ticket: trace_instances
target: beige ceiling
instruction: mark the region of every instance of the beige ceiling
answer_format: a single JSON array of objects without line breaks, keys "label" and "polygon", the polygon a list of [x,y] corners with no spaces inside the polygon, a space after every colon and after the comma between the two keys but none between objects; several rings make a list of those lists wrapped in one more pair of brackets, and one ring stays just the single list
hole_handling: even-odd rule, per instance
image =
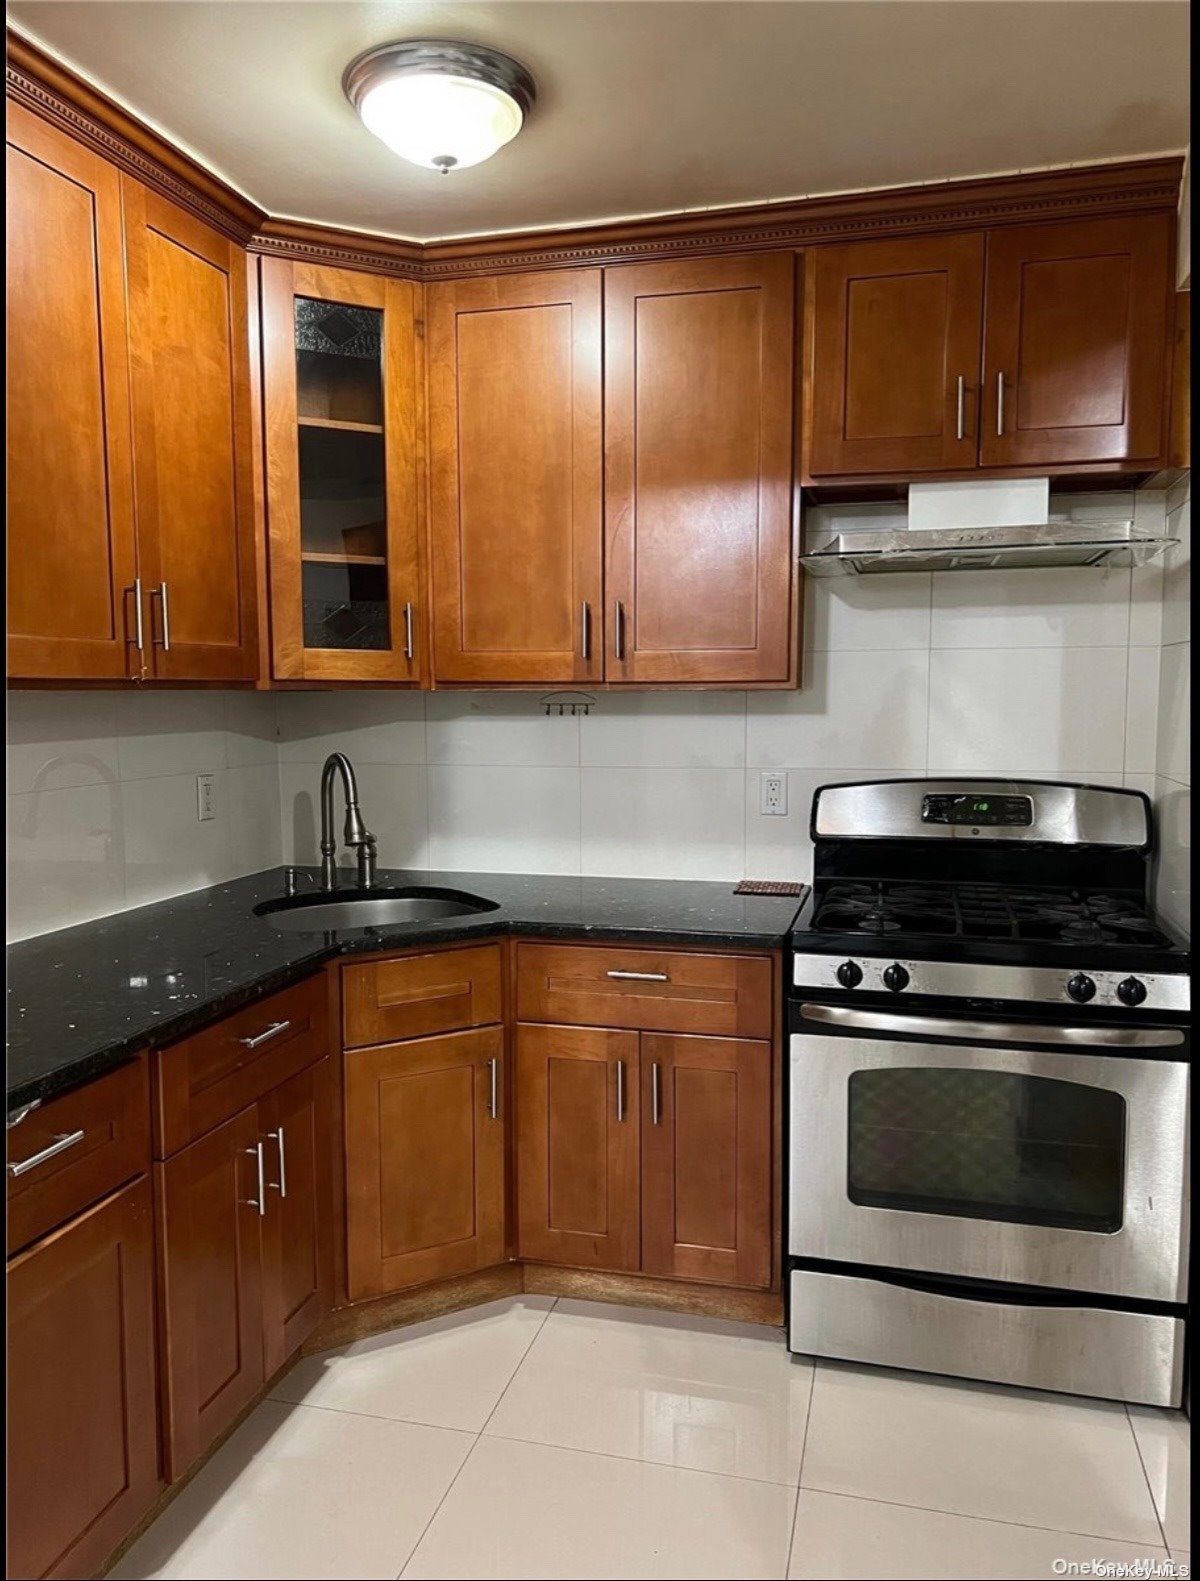
[{"label": "beige ceiling", "polygon": [[[9,7],[9,21],[149,120],[273,214],[424,239],[724,205],[1181,149],[1187,139],[1188,7],[1182,0],[686,0],[508,0],[503,3],[374,4],[312,0],[20,0]],[[363,129],[341,92],[340,75],[349,58],[380,42],[421,36],[488,42],[521,58],[538,79],[539,102],[520,137],[488,163],[444,177],[406,165]]]}]

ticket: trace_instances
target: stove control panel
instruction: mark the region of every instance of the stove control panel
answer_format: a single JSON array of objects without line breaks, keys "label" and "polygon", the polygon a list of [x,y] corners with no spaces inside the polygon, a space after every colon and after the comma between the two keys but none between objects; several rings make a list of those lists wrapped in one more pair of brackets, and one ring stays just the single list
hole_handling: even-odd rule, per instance
[{"label": "stove control panel", "polygon": [[1034,821],[1032,797],[1023,795],[992,795],[935,793],[923,796],[921,818],[924,824],[966,825],[976,827],[1031,827]]},{"label": "stove control panel", "polygon": [[796,988],[848,990],[861,993],[882,993],[901,1001],[913,995],[940,996],[955,999],[996,999],[1020,1003],[1058,1005],[1065,1010],[1076,1004],[1105,1009],[1159,1012],[1190,1011],[1190,979],[1186,973],[1147,973],[1139,977],[1118,971],[1067,972],[1060,968],[958,961],[898,960],[882,957],[839,958],[835,955],[797,952],[793,956],[793,981]]}]

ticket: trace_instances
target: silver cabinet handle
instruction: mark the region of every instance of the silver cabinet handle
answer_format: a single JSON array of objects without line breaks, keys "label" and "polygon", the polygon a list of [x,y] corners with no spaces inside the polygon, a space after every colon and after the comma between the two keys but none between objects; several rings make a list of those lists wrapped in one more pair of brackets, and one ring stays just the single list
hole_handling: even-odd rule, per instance
[{"label": "silver cabinet handle", "polygon": [[40,1107],[42,1101],[37,1099],[19,1107],[6,1116],[6,1130],[11,1130],[20,1124],[34,1111]]},{"label": "silver cabinet handle", "polygon": [[965,377],[960,374],[957,379],[956,437],[959,441],[964,438],[965,404]]},{"label": "silver cabinet handle", "polygon": [[287,1194],[286,1175],[286,1162],[284,1129],[281,1123],[276,1131],[268,1132],[268,1138],[276,1142],[278,1152],[279,1168],[279,1183],[269,1183],[271,1189],[279,1190],[281,1198],[286,1198]]},{"label": "silver cabinet handle", "polygon": [[654,982],[670,982],[669,974],[660,972],[645,972],[626,970],[610,970],[605,973],[608,979]]},{"label": "silver cabinet handle", "polygon": [[619,660],[625,660],[625,617],[623,601],[617,600],[614,605],[614,649],[615,657]]},{"label": "silver cabinet handle", "polygon": [[264,1217],[266,1212],[265,1191],[265,1173],[264,1150],[263,1144],[261,1140],[253,1147],[244,1150],[248,1155],[256,1157],[256,1166],[258,1195],[256,1199],[246,1199],[246,1204],[256,1208],[260,1217]]},{"label": "silver cabinet handle", "polygon": [[245,1048],[253,1050],[278,1036],[292,1025],[291,1020],[283,1020],[272,1023],[261,1033],[251,1037],[244,1037],[237,1039]]},{"label": "silver cabinet handle", "polygon": [[1003,436],[1004,430],[1004,407],[1005,381],[1003,372],[998,372],[997,377],[997,417],[996,432],[997,436]]},{"label": "silver cabinet handle", "polygon": [[6,1165],[9,1178],[16,1178],[22,1175],[73,1147],[83,1140],[86,1131],[81,1129],[74,1132],[58,1135],[50,1145],[26,1159]]},{"label": "silver cabinet handle", "polygon": [[144,635],[144,623],[142,597],[142,580],[140,576],[135,578],[133,585],[133,593],[135,604],[134,617],[134,641],[139,653],[144,653],[145,644]]},{"label": "silver cabinet handle", "polygon": [[488,1060],[489,1073],[488,1116],[492,1119],[499,1119],[498,1098],[498,1069],[499,1061],[495,1056]]},{"label": "silver cabinet handle", "polygon": [[625,1064],[624,1060],[617,1060],[616,1065],[616,1118],[618,1122],[624,1122],[626,1113],[626,1075]]},{"label": "silver cabinet handle", "polygon": [[589,661],[591,657],[591,618],[590,605],[586,599],[581,604],[581,658],[585,661]]},{"label": "silver cabinet handle", "polygon": [[404,653],[406,658],[410,661],[414,658],[414,607],[411,601],[405,603],[403,612],[404,626]]},{"label": "silver cabinet handle", "polygon": [[153,639],[161,645],[164,652],[169,652],[171,647],[168,585],[166,581],[160,581],[157,591],[160,600],[162,621],[162,634],[161,639]]},{"label": "silver cabinet handle", "polygon": [[658,1126],[661,1122],[662,1109],[661,1094],[661,1065],[657,1062],[653,1062],[651,1068],[651,1112],[652,1124]]}]

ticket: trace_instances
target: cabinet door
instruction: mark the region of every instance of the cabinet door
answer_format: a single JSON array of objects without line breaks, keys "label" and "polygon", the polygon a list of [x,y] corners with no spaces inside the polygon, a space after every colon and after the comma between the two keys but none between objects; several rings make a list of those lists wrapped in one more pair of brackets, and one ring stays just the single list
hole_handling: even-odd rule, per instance
[{"label": "cabinet door", "polygon": [[983,296],[984,240],[982,233],[816,247],[808,253],[806,265],[806,454],[802,459],[802,476],[904,474],[973,467],[977,464],[978,387]]},{"label": "cabinet door", "polygon": [[416,361],[416,287],[413,283],[266,258],[262,265],[266,474],[274,677],[281,679],[420,683],[426,614],[421,603],[418,449],[420,391]]},{"label": "cabinet door", "polygon": [[429,358],[430,526],[434,608],[434,673],[438,682],[545,683],[596,680],[603,674],[601,555],[601,361],[600,271],[566,271],[438,284],[428,290]]},{"label": "cabinet door", "polygon": [[11,1261],[7,1267],[8,1505],[7,1574],[13,1577],[94,1575],[151,1504],[159,1486],[158,1417],[155,1381],[153,1226],[150,1187],[144,1176]]},{"label": "cabinet door", "polygon": [[331,1304],[332,1207],[332,1061],[327,1057],[275,1089],[259,1105],[259,1120],[265,1147],[266,1216],[262,1219],[264,1374],[270,1378],[310,1335]]},{"label": "cabinet door", "polygon": [[793,260],[791,253],[613,268],[605,272],[605,341],[606,581],[609,605],[607,679],[620,682],[783,682],[794,677],[793,603],[796,577],[792,562]]},{"label": "cabinet door", "polygon": [[983,465],[1063,465],[1132,459],[1157,460],[1164,448],[1169,305],[1174,254],[1172,216],[1163,214],[1012,228],[988,235],[983,421],[980,454]]},{"label": "cabinet door", "polygon": [[134,457],[140,566],[149,609],[148,647],[152,675],[165,680],[251,680],[257,675],[255,584],[247,314],[246,256],[241,248],[127,176],[123,183],[130,325]]},{"label": "cabinet door", "polygon": [[352,1301],[487,1267],[505,1259],[504,1214],[503,1030],[495,1027],[351,1051],[345,1057],[348,1280]]},{"label": "cabinet door", "polygon": [[647,1273],[702,1280],[718,1284],[767,1288],[771,1285],[772,1209],[770,1188],[772,1151],[771,1046],[766,1042],[642,1034],[642,1269]]},{"label": "cabinet door", "polygon": [[22,678],[116,679],[140,675],[132,589],[136,573],[128,404],[128,374],[119,174],[109,163],[20,106],[8,105],[7,189],[7,319],[8,511],[7,602],[9,674]]},{"label": "cabinet door", "polygon": [[516,1064],[518,1249],[522,1258],[619,1271],[639,1268],[638,1033],[603,1029],[520,1024],[517,1029]]},{"label": "cabinet door", "polygon": [[261,1140],[257,1107],[250,1107],[154,1169],[160,1208],[168,1472],[174,1482],[250,1401],[263,1382],[262,1282],[258,1145]]}]

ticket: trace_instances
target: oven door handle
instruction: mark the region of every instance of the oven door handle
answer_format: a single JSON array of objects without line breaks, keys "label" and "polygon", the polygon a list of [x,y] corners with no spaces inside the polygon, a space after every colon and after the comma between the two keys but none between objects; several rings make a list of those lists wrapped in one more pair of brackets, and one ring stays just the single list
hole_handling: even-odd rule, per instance
[{"label": "oven door handle", "polygon": [[1180,1029],[1121,1026],[1080,1026],[980,1021],[805,1003],[798,1009],[801,1020],[859,1031],[878,1031],[969,1040],[973,1042],[1063,1044],[1079,1047],[1145,1048],[1181,1046],[1185,1038]]}]

